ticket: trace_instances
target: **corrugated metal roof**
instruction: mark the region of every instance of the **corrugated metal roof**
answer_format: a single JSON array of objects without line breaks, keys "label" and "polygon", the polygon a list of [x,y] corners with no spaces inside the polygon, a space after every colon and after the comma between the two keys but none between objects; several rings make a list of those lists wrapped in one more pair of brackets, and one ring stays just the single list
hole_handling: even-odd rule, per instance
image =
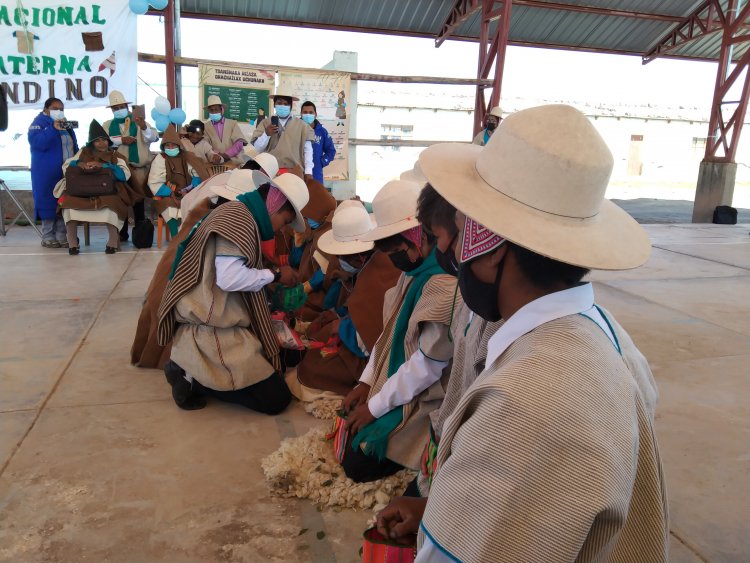
[{"label": "corrugated metal roof", "polygon": [[[448,0],[181,0],[182,16],[240,20],[297,26],[343,29],[358,31],[413,35],[436,38],[454,3]],[[668,20],[638,18],[619,15],[557,9],[553,6],[543,6],[541,2],[524,2],[520,0],[512,9],[509,40],[512,44],[600,51],[639,55],[645,54],[673,29],[677,23]],[[684,18],[691,14],[704,0],[555,0],[554,4],[594,9]],[[717,59],[720,50],[721,36],[715,33],[686,44],[671,52],[671,56],[699,59]],[[450,37],[456,39],[477,40],[480,27],[480,15],[476,13],[458,27]],[[750,48],[750,41],[735,46],[734,55],[735,61]]]}]

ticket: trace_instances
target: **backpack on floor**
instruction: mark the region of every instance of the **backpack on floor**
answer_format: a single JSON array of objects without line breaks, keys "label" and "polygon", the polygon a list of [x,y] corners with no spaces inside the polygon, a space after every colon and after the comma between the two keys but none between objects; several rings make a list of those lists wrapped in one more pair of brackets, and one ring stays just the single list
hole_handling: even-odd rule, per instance
[{"label": "backpack on floor", "polygon": [[139,249],[152,247],[154,238],[154,227],[152,222],[148,219],[144,219],[136,222],[132,230],[132,243]]}]

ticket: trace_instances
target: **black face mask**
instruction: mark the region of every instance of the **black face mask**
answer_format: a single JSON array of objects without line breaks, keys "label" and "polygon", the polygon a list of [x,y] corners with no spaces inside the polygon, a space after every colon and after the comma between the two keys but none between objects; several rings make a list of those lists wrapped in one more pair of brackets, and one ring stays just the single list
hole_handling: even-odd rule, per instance
[{"label": "black face mask", "polygon": [[394,266],[401,271],[408,272],[412,271],[419,267],[423,263],[423,259],[420,255],[416,262],[412,262],[409,258],[406,250],[400,250],[394,253],[388,255]]},{"label": "black face mask", "polygon": [[499,265],[496,277],[494,283],[486,283],[479,280],[474,274],[470,267],[471,261],[466,263],[460,264],[458,275],[458,285],[463,299],[467,306],[475,313],[484,319],[490,322],[495,322],[501,319],[498,300],[498,291],[501,274],[502,265]]},{"label": "black face mask", "polygon": [[455,256],[455,251],[451,248],[458,235],[456,233],[449,244],[446,252],[441,251],[437,246],[435,249],[435,253],[438,264],[443,270],[446,273],[454,277],[458,277],[459,265]]},{"label": "black face mask", "polygon": [[493,131],[496,129],[497,125],[495,122],[489,122],[487,125],[486,129],[489,131]]}]

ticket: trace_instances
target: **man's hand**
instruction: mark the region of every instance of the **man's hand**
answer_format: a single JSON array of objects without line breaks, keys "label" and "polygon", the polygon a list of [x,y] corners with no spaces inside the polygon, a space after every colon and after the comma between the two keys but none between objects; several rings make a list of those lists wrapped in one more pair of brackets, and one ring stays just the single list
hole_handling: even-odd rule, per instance
[{"label": "man's hand", "polygon": [[130,145],[137,142],[137,138],[130,136],[123,136],[121,137],[122,141],[122,144],[129,145]]},{"label": "man's hand", "polygon": [[134,117],[135,122],[141,130],[145,130],[147,129],[147,125],[145,121],[142,117]]},{"label": "man's hand", "polygon": [[337,320],[338,320],[338,316],[333,310],[329,309],[329,310],[324,311],[314,320],[311,323],[308,327],[306,333],[309,337],[313,335],[322,328],[328,324]]},{"label": "man's hand", "polygon": [[218,154],[214,154],[211,156],[211,160],[212,164],[221,164],[223,159],[222,160],[222,156]]},{"label": "man's hand", "polygon": [[421,521],[427,504],[427,498],[395,497],[377,516],[377,530],[385,537],[406,545],[413,545]]},{"label": "man's hand", "polygon": [[347,414],[360,404],[366,402],[370,389],[370,385],[363,383],[359,383],[353,390],[348,393],[342,403],[342,408]]},{"label": "man's hand", "polygon": [[84,164],[84,167],[89,170],[94,170],[101,169],[103,165],[99,162],[91,161]]},{"label": "man's hand", "polygon": [[307,181],[311,181],[315,178],[311,175],[313,174],[304,174],[304,179],[307,183]]},{"label": "man's hand", "polygon": [[265,131],[266,135],[271,136],[275,135],[279,130],[279,127],[272,124],[268,124],[270,125],[266,126]]},{"label": "man's hand", "polygon": [[63,126],[63,120],[56,120],[54,121],[53,122],[53,127],[58,130],[61,131],[65,130],[65,128]]},{"label": "man's hand", "polygon": [[370,411],[365,401],[347,415],[346,420],[347,428],[352,435],[356,435],[362,428],[376,420]]},{"label": "man's hand", "polygon": [[293,287],[299,284],[298,278],[298,274],[292,267],[288,266],[281,266],[279,269],[281,275],[279,279],[279,282],[288,287]]}]

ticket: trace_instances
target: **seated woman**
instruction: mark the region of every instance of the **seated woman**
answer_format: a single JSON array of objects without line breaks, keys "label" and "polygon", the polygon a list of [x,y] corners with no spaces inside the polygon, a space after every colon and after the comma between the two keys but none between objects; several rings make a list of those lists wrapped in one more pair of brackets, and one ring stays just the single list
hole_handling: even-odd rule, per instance
[{"label": "seated woman", "polygon": [[[310,401],[322,396],[347,395],[357,384],[370,354],[382,330],[382,314],[385,292],[396,285],[400,272],[383,252],[373,251],[374,243],[360,240],[371,228],[371,218],[360,201],[349,200],[341,203],[333,216],[333,228],[318,239],[318,250],[337,258],[338,269],[331,275],[340,282],[341,292],[345,297],[343,306],[326,310],[315,319],[308,330],[308,337],[319,342],[332,342],[324,349],[309,349],[296,369],[288,372],[287,382],[293,394],[302,401]],[[332,273],[330,264],[325,276]]]},{"label": "seated woman", "polygon": [[182,409],[191,410],[204,407],[208,397],[239,404],[251,409],[269,414],[281,412],[292,398],[282,377],[278,345],[272,326],[265,287],[276,281],[291,287],[297,283],[296,273],[287,266],[274,271],[264,267],[262,244],[274,238],[274,233],[289,224],[299,231],[305,227],[299,210],[307,203],[308,195],[303,181],[292,174],[284,174],[252,191],[238,195],[231,192],[217,190],[217,194],[226,199],[236,199],[220,206],[207,215],[183,242],[177,252],[171,275],[159,309],[158,342],[162,347],[172,343],[171,358],[164,368],[176,404]]},{"label": "seated woman", "polygon": [[[102,223],[107,227],[108,235],[105,252],[113,255],[120,247],[119,231],[127,219],[128,209],[137,198],[127,181],[130,176],[130,170],[125,159],[112,149],[113,143],[103,128],[95,119],[90,123],[88,143],[75,155],[63,164],[63,172],[67,180],[58,184],[62,189],[61,193],[57,188],[55,194],[58,198],[58,211],[65,221],[69,255],[78,255],[80,250],[77,228],[80,222]],[[103,183],[114,179],[114,194],[92,196],[72,195],[81,193],[81,186],[89,184],[94,175],[102,178]],[[71,166],[79,172],[75,174],[67,171]]]},{"label": "seated woman", "polygon": [[394,266],[403,271],[396,285],[386,293],[383,311],[383,331],[376,343],[357,386],[347,396],[343,404],[350,438],[345,450],[342,465],[347,476],[356,482],[371,481],[394,473],[403,467],[418,469],[424,444],[428,438],[430,413],[438,407],[444,395],[442,381],[443,371],[452,357],[453,345],[448,337],[457,290],[456,279],[443,271],[436,259],[434,237],[424,234],[417,218],[417,204],[420,188],[416,183],[393,181],[385,185],[372,201],[377,226],[362,238],[375,241],[375,248],[387,254]]},{"label": "seated woman", "polygon": [[208,180],[208,172],[204,163],[195,155],[180,149],[180,138],[174,126],[170,124],[164,133],[161,145],[161,153],[156,156],[151,164],[148,180],[149,187],[153,195],[154,205],[157,211],[167,223],[171,236],[175,236],[178,231],[179,220],[182,216],[180,212],[180,203],[183,196],[203,181]]}]

